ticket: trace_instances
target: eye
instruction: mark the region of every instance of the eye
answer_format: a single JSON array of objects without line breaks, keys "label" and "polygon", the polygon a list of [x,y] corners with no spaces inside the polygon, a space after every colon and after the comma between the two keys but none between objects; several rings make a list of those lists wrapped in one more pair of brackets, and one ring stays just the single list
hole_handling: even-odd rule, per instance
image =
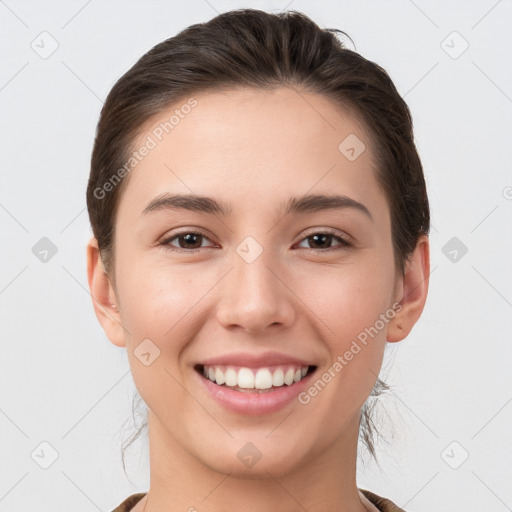
[{"label": "eye", "polygon": [[[308,249],[324,251],[352,247],[353,245],[348,238],[333,231],[325,230],[324,231],[312,233],[306,237],[300,242],[299,247]],[[172,235],[161,241],[160,245],[172,250],[187,252],[194,252],[206,247],[211,247],[214,245],[208,245],[209,238],[204,234],[200,232],[187,231]],[[305,241],[310,247],[305,247],[302,245]],[[338,241],[338,245],[332,246],[334,241]]]},{"label": "eye", "polygon": [[[304,248],[310,249],[333,250],[343,248],[352,247],[353,245],[348,238],[342,236],[332,231],[327,230],[325,231],[313,233],[304,238],[298,246],[304,242],[309,243],[309,247]],[[336,240],[340,242],[337,247],[331,245]]]},{"label": "eye", "polygon": [[160,242],[160,245],[169,247],[176,250],[183,250],[189,252],[203,248],[209,246],[202,243],[209,240],[205,235],[199,232],[182,232],[174,235],[165,239]]}]

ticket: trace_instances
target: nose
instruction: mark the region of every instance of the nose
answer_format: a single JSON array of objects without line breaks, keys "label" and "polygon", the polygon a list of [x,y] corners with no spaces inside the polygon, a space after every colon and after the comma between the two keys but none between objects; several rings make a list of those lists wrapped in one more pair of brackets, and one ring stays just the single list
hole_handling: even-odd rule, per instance
[{"label": "nose", "polygon": [[293,294],[287,286],[284,279],[279,275],[278,265],[265,256],[265,250],[256,260],[249,263],[235,253],[232,261],[234,266],[223,281],[221,296],[217,308],[217,317],[220,324],[227,329],[233,329],[240,328],[252,334],[260,333],[271,327],[276,329],[291,325],[295,318],[295,310],[292,300]]}]

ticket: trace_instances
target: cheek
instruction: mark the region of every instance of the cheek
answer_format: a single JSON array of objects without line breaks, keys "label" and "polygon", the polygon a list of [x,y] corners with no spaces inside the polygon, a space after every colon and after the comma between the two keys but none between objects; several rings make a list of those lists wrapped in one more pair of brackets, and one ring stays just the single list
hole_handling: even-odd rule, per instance
[{"label": "cheek", "polygon": [[[324,271],[316,271],[314,279],[304,280],[301,289],[301,296],[306,297],[306,304],[321,320],[331,344],[331,348],[340,351],[362,332],[371,327],[378,321],[380,315],[385,313],[390,306],[393,286],[393,276],[385,262],[374,260],[366,262],[362,260],[355,264],[351,264],[335,269],[331,268]],[[385,331],[379,322],[380,330]]]},{"label": "cheek", "polygon": [[122,298],[122,321],[126,329],[127,345],[133,349],[145,338],[153,340],[158,346],[166,351],[172,346],[173,352],[180,349],[180,339],[183,345],[187,339],[183,334],[183,329],[191,325],[190,318],[194,316],[194,308],[199,306],[201,298],[210,287],[208,275],[198,279],[197,272],[193,272],[185,265],[172,267],[168,264],[133,258],[120,264],[117,272],[119,293]]},{"label": "cheek", "polygon": [[[149,407],[155,411],[166,411],[170,403],[175,407],[184,409],[187,401],[179,382],[182,378],[179,367],[180,355],[202,325],[197,316],[201,309],[201,299],[212,285],[207,285],[214,277],[205,275],[199,278],[198,274],[188,269],[186,265],[174,266],[142,257],[126,260],[118,269],[120,295],[123,299],[122,306],[122,320],[126,330],[127,351],[132,375],[141,396]],[[149,365],[144,364],[142,354],[149,352]],[[171,417],[167,423],[172,424]],[[139,347],[145,347],[144,352]]]},{"label": "cheek", "polygon": [[[386,342],[387,322],[382,320],[382,315],[389,320],[391,316],[385,316],[390,306],[394,276],[390,265],[391,259],[382,258],[382,251],[377,259],[373,254],[361,258],[355,263],[333,271],[315,274],[315,283],[309,281],[303,290],[304,296],[311,297],[310,307],[322,321],[323,338],[330,357],[327,368],[322,369],[316,378],[328,383],[315,406],[323,410],[333,429],[337,431],[339,418],[344,418],[356,413],[365,401],[373,388],[381,367]],[[323,384],[319,383],[316,387],[323,390]]]},{"label": "cheek", "polygon": [[310,282],[302,289],[305,296],[312,298],[307,304],[321,320],[319,325],[322,330],[324,343],[329,352],[330,360],[319,372],[301,403],[311,402],[319,417],[323,419],[323,427],[330,432],[339,432],[340,423],[354,416],[369,396],[380,371],[386,340],[386,322],[382,320],[389,308],[393,275],[385,264],[376,262],[348,266],[336,272],[317,273],[315,277],[315,284]]}]

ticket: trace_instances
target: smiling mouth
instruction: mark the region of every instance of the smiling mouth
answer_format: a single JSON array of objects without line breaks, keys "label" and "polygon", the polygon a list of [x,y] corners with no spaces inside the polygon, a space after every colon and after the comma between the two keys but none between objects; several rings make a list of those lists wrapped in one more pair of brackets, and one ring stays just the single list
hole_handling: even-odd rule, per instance
[{"label": "smiling mouth", "polygon": [[285,387],[290,387],[314,373],[317,367],[313,365],[303,366],[289,364],[257,368],[239,367],[228,365],[210,365],[210,366],[199,364],[193,368],[204,378],[209,380],[220,387],[245,393],[266,393],[275,391]]}]

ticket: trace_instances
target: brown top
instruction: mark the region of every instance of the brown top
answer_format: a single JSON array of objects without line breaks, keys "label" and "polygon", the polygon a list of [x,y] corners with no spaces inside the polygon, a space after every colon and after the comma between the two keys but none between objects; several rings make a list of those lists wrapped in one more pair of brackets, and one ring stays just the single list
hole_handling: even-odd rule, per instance
[{"label": "brown top", "polygon": [[[405,512],[391,501],[385,498],[379,496],[367,490],[359,489],[364,496],[382,512]],[[129,512],[136,504],[139,501],[147,494],[145,493],[138,493],[130,496],[111,512]]]}]

